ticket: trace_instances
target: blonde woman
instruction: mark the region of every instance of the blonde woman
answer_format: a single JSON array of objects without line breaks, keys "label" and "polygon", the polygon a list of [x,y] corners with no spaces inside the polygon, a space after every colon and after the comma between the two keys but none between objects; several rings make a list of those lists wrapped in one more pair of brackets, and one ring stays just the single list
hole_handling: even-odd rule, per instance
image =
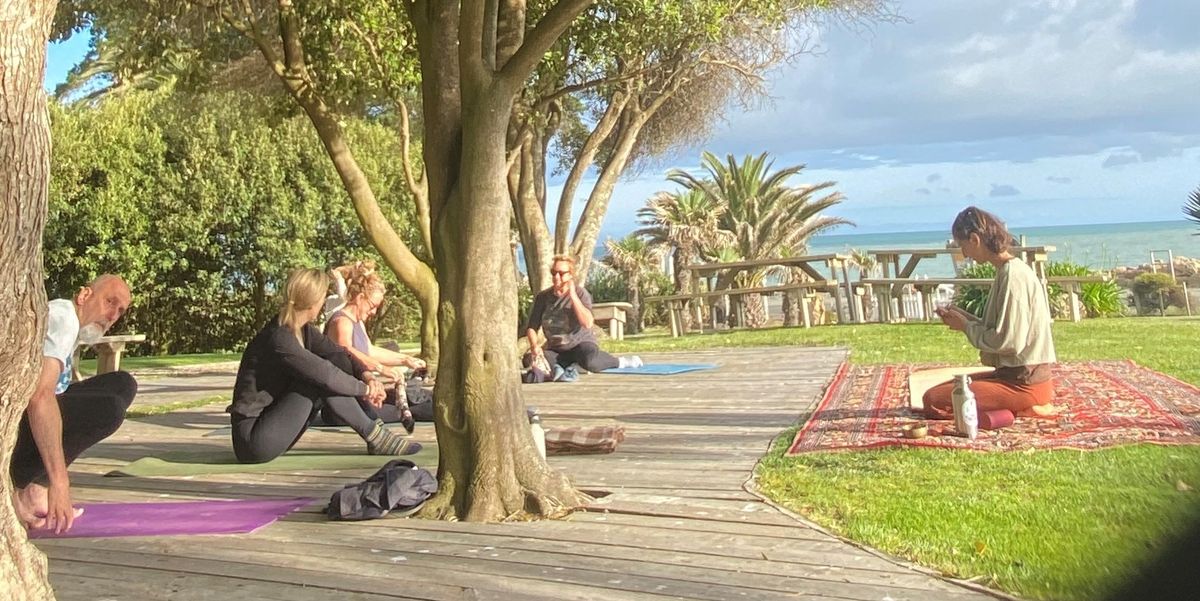
[{"label": "blonde woman", "polygon": [[420,444],[392,433],[366,415],[359,404],[359,398],[378,407],[385,397],[385,390],[366,365],[353,357],[341,346],[329,339],[311,323],[320,314],[329,284],[328,276],[319,269],[299,269],[292,272],[287,280],[279,314],[270,320],[248,345],[240,363],[230,408],[233,447],[238,460],[244,463],[261,463],[275,458],[291,448],[306,430],[311,417],[324,407],[347,424],[366,441],[368,454],[405,455],[420,451]]},{"label": "blonde woman", "polygon": [[[399,422],[411,433],[415,414],[420,421],[432,421],[431,395],[418,384],[406,387],[404,369],[421,370],[427,366],[421,359],[374,345],[368,336],[365,326],[366,321],[375,315],[384,301],[386,286],[370,261],[364,261],[337,268],[334,272],[342,276],[345,282],[344,305],[328,315],[324,333],[346,349],[349,354],[366,365],[369,369],[390,379],[395,384],[389,387],[387,397],[381,407],[373,408],[365,405],[364,410],[371,417],[377,417],[388,423]],[[326,409],[322,414],[323,423],[340,425],[341,421]]]}]

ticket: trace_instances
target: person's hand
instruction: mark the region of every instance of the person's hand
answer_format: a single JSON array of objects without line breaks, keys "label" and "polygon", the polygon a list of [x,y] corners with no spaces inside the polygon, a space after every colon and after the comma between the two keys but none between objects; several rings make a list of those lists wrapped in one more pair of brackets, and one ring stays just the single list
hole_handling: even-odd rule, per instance
[{"label": "person's hand", "polygon": [[48,489],[48,502],[46,515],[44,519],[44,526],[56,533],[61,533],[69,531],[77,515],[76,510],[71,503],[69,483],[64,482],[57,482],[50,485]]},{"label": "person's hand", "polygon": [[534,357],[544,357],[543,349],[539,346],[534,346],[531,348],[531,352]]},{"label": "person's hand", "polygon": [[422,369],[426,367],[426,362],[419,358],[409,356],[405,361],[406,365],[410,368],[414,370]]},{"label": "person's hand", "polygon": [[382,384],[377,380],[372,378],[367,383],[368,389],[365,400],[375,408],[381,407],[386,397],[386,391]]},{"label": "person's hand", "polygon": [[965,332],[967,325],[967,320],[963,313],[955,308],[940,310],[938,314],[944,323],[953,330]]},{"label": "person's hand", "polygon": [[394,366],[386,369],[384,373],[391,381],[395,385],[401,387],[405,386],[405,378],[403,369],[398,366]]}]

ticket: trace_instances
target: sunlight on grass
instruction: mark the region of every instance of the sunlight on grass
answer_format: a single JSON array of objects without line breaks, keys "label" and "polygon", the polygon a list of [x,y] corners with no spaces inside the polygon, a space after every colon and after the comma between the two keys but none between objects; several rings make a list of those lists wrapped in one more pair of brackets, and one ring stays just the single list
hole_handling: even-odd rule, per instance
[{"label": "sunlight on grass", "polygon": [[135,406],[130,408],[126,413],[126,418],[138,418],[162,414],[219,403],[227,404],[231,401],[228,396],[217,395],[215,396],[198,399],[145,406]]},{"label": "sunlight on grass", "polygon": [[[1007,453],[906,449],[814,453],[795,457],[782,456],[795,429],[781,435],[757,471],[760,489],[771,498],[842,535],[960,578],[976,578],[983,583],[1030,599],[1095,600],[1134,571],[1200,510],[1200,447],[1127,446],[1086,452],[1067,450]],[[696,335],[676,339],[654,334],[606,345],[616,352],[680,351],[705,348],[788,345],[849,347],[855,363],[976,363],[977,354],[960,335],[933,323],[776,329]],[[1053,325],[1059,360],[1129,359],[1195,384],[1200,384],[1200,319],[1094,319]]]},{"label": "sunlight on grass", "polygon": [[[123,356],[121,362],[121,370],[134,371],[139,369],[180,367],[205,364],[238,361],[241,357],[241,353],[205,353],[201,354],[170,355],[156,356]],[[80,370],[87,373],[95,373],[96,359],[82,359],[79,363]]]}]

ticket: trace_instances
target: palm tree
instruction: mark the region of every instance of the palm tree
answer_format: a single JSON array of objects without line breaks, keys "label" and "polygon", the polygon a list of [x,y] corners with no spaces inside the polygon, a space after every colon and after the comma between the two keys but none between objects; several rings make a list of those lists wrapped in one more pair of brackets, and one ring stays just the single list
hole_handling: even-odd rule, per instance
[{"label": "palm tree", "polygon": [[633,234],[618,240],[609,239],[604,242],[608,254],[601,261],[621,274],[625,280],[629,294],[629,302],[633,305],[627,320],[631,333],[639,333],[642,329],[641,290],[647,274],[656,269],[661,257],[661,249],[648,243],[643,237]]},{"label": "palm tree", "polygon": [[[650,245],[670,254],[675,283],[676,293],[690,291],[692,273],[686,267],[701,260],[702,248],[718,242],[729,235],[717,229],[717,220],[724,209],[703,192],[692,190],[686,190],[678,193],[658,192],[648,200],[646,206],[636,212],[642,227],[632,234],[645,238]],[[684,323],[685,332],[689,326],[700,324]],[[692,319],[691,313],[687,312],[689,323]]]},{"label": "palm tree", "polygon": [[[1195,223],[1200,224],[1200,186],[1197,189],[1190,193],[1188,201],[1184,206],[1182,210],[1187,218]],[[1200,235],[1200,233],[1198,233],[1194,235]]]},{"label": "palm tree", "polygon": [[[805,248],[810,236],[841,224],[850,224],[849,220],[821,215],[823,211],[841,202],[845,198],[838,192],[826,192],[834,186],[834,182],[789,187],[786,182],[805,168],[802,164],[770,172],[773,164],[766,153],[753,157],[747,156],[740,163],[730,154],[723,163],[715,154],[704,152],[701,165],[707,177],[699,178],[681,170],[672,170],[667,178],[689,190],[701,192],[725,210],[718,216],[718,228],[728,233],[738,254],[746,260],[779,258],[791,250]],[[766,319],[765,306],[757,295],[747,295],[747,324],[754,328],[763,325]],[[741,286],[762,286],[767,269],[747,271]],[[726,278],[720,284],[727,287],[734,283]]]}]

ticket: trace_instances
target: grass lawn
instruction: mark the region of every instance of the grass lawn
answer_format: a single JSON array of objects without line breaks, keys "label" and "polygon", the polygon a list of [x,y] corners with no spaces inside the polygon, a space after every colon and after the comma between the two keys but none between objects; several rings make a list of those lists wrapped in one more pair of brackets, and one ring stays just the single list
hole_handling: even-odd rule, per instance
[{"label": "grass lawn", "polygon": [[[758,468],[759,487],[771,498],[842,535],[960,578],[971,578],[1026,598],[1077,600],[1098,598],[1166,544],[1200,509],[1200,447],[1129,446],[1093,451],[1044,451],[1020,453],[982,453],[963,451],[903,449],[821,453],[783,457],[795,430],[783,433]],[[977,355],[960,335],[939,325],[907,324],[778,329],[684,337],[647,336],[606,345],[617,353],[721,347],[788,345],[843,345],[852,348],[851,362],[884,363],[947,361],[973,365]],[[1054,331],[1059,360],[1128,359],[1200,385],[1200,319],[1138,318],[1055,323]]]},{"label": "grass lawn", "polygon": [[[200,354],[153,356],[133,356],[123,355],[121,359],[121,369],[130,370],[153,368],[166,368],[216,363],[241,360],[241,353],[206,353]],[[92,359],[82,359],[79,366],[80,370],[86,373],[95,373],[96,361],[93,357]]]}]

